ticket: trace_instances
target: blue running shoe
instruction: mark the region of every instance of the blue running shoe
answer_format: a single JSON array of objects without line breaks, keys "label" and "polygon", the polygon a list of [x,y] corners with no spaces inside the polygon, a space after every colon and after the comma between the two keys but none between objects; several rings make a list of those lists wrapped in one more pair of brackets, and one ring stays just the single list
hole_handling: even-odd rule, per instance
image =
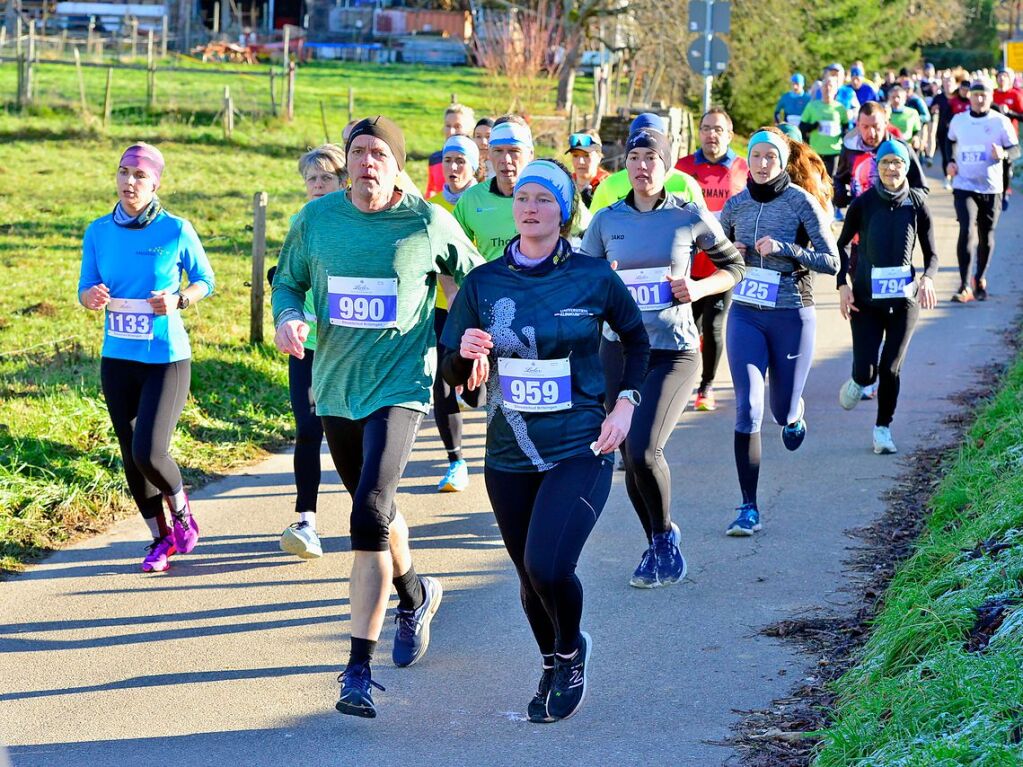
[{"label": "blue running shoe", "polygon": [[371,694],[371,686],[385,692],[384,687],[372,680],[369,664],[350,665],[339,675],[338,680],[342,685],[340,697],[335,707],[340,713],[366,718],[376,718],[376,711]]},{"label": "blue running shoe", "polygon": [[430,624],[442,600],[443,589],[439,580],[429,576],[420,577],[425,597],[423,603],[418,609],[412,610],[397,608],[395,619],[397,627],[392,652],[392,660],[397,667],[411,666],[419,660],[427,651],[430,639]]},{"label": "blue running shoe", "polygon": [[795,421],[784,426],[781,432],[781,438],[784,445],[789,451],[794,451],[798,449],[804,441],[807,430],[807,425],[804,417],[805,413],[805,406],[801,398],[800,403],[800,413]]},{"label": "blue running shoe", "polygon": [[652,548],[658,585],[664,586],[674,584],[683,580],[687,571],[686,562],[680,550],[680,529],[672,522],[671,530],[653,536]]},{"label": "blue running shoe", "polygon": [[445,475],[438,484],[438,492],[460,492],[464,490],[468,487],[469,481],[468,471],[466,462],[462,459],[451,462]]},{"label": "blue running shoe", "polygon": [[741,505],[738,509],[738,516],[731,524],[726,531],[726,535],[736,537],[749,537],[761,529],[759,512],[753,504],[748,503]]},{"label": "blue running shoe", "polygon": [[638,588],[655,588],[662,584],[658,583],[656,562],[653,545],[651,544],[642,556],[641,561],[630,579],[629,585]]}]

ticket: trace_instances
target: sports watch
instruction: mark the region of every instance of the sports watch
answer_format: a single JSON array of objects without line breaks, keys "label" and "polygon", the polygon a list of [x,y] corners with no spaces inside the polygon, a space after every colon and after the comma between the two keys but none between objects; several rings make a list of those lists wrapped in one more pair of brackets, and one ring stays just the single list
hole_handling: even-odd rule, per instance
[{"label": "sports watch", "polygon": [[634,389],[623,390],[619,393],[617,398],[618,400],[625,399],[631,403],[634,407],[638,407],[640,404],[642,399],[639,391]]},{"label": "sports watch", "polygon": [[183,293],[178,293],[178,302],[177,306],[179,310],[184,310],[188,308],[191,302],[189,298]]}]

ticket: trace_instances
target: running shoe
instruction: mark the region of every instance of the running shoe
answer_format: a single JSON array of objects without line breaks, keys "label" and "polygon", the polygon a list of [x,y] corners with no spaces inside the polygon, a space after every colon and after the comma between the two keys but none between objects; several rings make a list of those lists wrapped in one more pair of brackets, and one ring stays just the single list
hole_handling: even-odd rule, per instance
[{"label": "running shoe", "polygon": [[536,693],[528,705],[527,713],[529,721],[535,723],[550,723],[557,720],[548,712],[548,700],[555,673],[555,667],[543,667],[542,673]]},{"label": "running shoe", "polygon": [[844,221],[844,214],[841,208],[834,208],[834,220],[836,223],[840,223]]},{"label": "running shoe", "polygon": [[339,699],[335,707],[340,713],[366,718],[376,718],[376,712],[371,693],[371,686],[381,691],[386,691],[383,686],[372,680],[369,664],[350,665],[339,675],[338,680],[342,685]]},{"label": "running shoe", "polygon": [[556,719],[567,719],[577,713],[585,697],[587,681],[586,670],[592,648],[592,641],[587,632],[580,632],[580,645],[573,657],[569,659],[556,658],[555,673],[547,705],[549,715]]},{"label": "running shoe", "polygon": [[322,546],[314,527],[304,520],[291,525],[283,531],[280,540],[280,548],[284,551],[304,559],[318,558],[322,556]]},{"label": "running shoe", "polygon": [[464,490],[468,487],[469,482],[468,469],[466,463],[462,458],[451,462],[445,475],[438,484],[438,492],[460,492]]},{"label": "running shoe", "polygon": [[1010,201],[1010,195],[1007,193],[1003,194],[1001,202],[1001,208],[1003,212],[1007,211],[1009,207]]},{"label": "running shoe", "polygon": [[976,279],[974,279],[973,290],[975,299],[979,301],[986,301],[988,297],[986,278]]},{"label": "running shoe", "polygon": [[676,524],[672,523],[669,531],[654,535],[652,546],[658,585],[671,585],[682,581],[685,577],[687,570],[686,562],[680,548],[680,531]]},{"label": "running shoe", "polygon": [[424,603],[417,609],[413,610],[398,608],[395,617],[397,626],[392,653],[392,660],[397,667],[408,667],[419,661],[428,649],[430,638],[430,624],[442,601],[443,589],[439,580],[429,576],[421,576],[420,579],[424,593]]},{"label": "running shoe", "polygon": [[973,292],[969,286],[962,286],[960,290],[953,295],[951,299],[953,302],[962,303],[967,303],[974,300]]},{"label": "running shoe", "polygon": [[880,455],[894,454],[897,453],[897,448],[893,441],[890,428],[883,426],[875,426],[873,430],[873,453]]},{"label": "running shoe", "polygon": [[864,387],[855,382],[853,379],[849,379],[840,389],[839,396],[839,402],[842,408],[846,410],[852,410],[860,401],[863,395]]},{"label": "running shoe", "polygon": [[726,535],[736,537],[749,537],[761,529],[759,512],[755,505],[750,503],[746,503],[737,508],[738,513],[737,518],[733,521],[726,531]]},{"label": "running shoe", "polygon": [[144,572],[162,572],[168,570],[170,566],[169,561],[170,557],[176,553],[176,548],[169,535],[161,539],[154,539],[153,543],[146,547],[147,553],[142,563],[141,568]]},{"label": "running shoe", "polygon": [[708,386],[697,391],[694,405],[694,409],[701,412],[711,412],[716,410],[716,401],[712,387]]},{"label": "running shoe", "polygon": [[190,508],[190,503],[186,494],[185,501],[185,506],[183,510],[177,511],[171,508],[171,500],[169,496],[165,496],[166,503],[171,513],[173,542],[177,551],[184,554],[190,553],[195,547],[199,539],[199,528]]},{"label": "running shoe", "polygon": [[944,189],[947,191],[952,191],[953,188],[951,179],[947,176],[944,183]]},{"label": "running shoe", "polygon": [[784,445],[789,451],[794,451],[798,449],[804,441],[807,430],[807,425],[804,417],[805,413],[805,403],[800,398],[800,413],[796,420],[783,427],[781,431],[781,438]]},{"label": "running shoe", "polygon": [[629,585],[638,588],[655,588],[660,585],[657,578],[657,572],[655,556],[652,543],[644,552],[642,556],[641,561],[629,581]]}]

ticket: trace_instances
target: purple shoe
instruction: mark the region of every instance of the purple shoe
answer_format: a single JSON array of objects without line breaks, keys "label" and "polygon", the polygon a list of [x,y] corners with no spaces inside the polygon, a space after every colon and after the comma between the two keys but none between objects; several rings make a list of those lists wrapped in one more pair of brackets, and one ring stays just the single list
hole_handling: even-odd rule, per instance
[{"label": "purple shoe", "polygon": [[169,536],[154,541],[151,545],[147,547],[147,555],[144,559],[141,567],[144,572],[162,572],[168,570],[170,566],[169,561],[170,557],[177,552],[174,544]]},{"label": "purple shoe", "polygon": [[[184,509],[180,512],[171,511],[172,529],[172,539],[177,552],[188,554],[195,548],[199,538],[199,528],[191,512],[189,500],[186,496]],[[168,508],[171,500],[167,498]]]}]

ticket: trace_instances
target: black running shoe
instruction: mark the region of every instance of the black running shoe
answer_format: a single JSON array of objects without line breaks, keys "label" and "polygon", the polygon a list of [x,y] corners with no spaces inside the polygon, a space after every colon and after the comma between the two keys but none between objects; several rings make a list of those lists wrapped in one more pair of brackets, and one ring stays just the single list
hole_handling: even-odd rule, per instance
[{"label": "black running shoe", "polygon": [[550,723],[556,721],[555,717],[551,716],[548,711],[548,700],[555,673],[555,667],[544,667],[542,673],[536,694],[530,702],[527,711],[529,721],[535,723]]},{"label": "black running shoe", "polygon": [[376,711],[371,695],[371,686],[383,691],[385,687],[372,680],[369,664],[350,665],[339,675],[338,680],[342,684],[340,696],[335,709],[344,714],[368,718],[376,718]]},{"label": "black running shoe", "polygon": [[592,640],[586,632],[581,632],[580,646],[574,657],[566,661],[557,656],[554,678],[547,706],[549,715],[557,719],[568,719],[576,713],[584,700],[586,689],[586,668],[592,648]]}]

